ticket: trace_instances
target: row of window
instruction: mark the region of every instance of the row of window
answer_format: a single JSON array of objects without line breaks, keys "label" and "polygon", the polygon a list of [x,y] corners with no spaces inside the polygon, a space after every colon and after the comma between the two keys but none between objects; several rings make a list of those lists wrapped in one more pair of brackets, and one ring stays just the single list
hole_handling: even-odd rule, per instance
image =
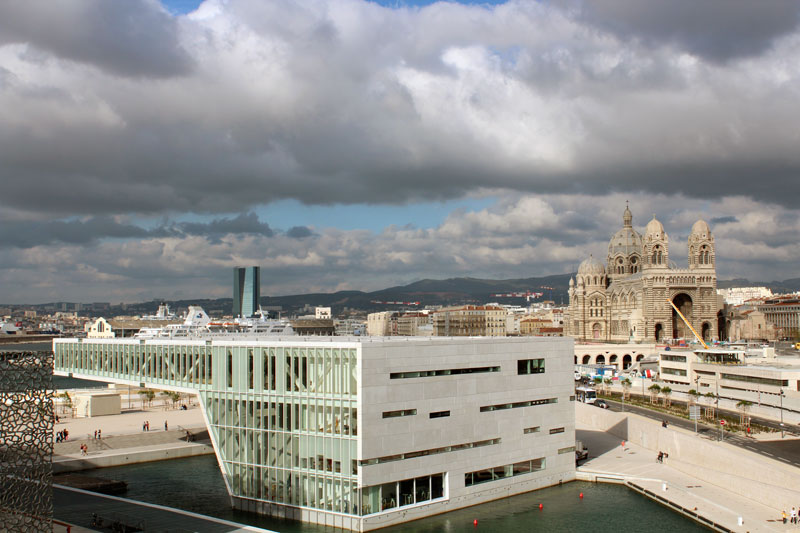
[{"label": "row of window", "polygon": [[686,363],[687,359],[686,356],[661,354],[661,358],[663,361],[682,362]]},{"label": "row of window", "polygon": [[548,398],[529,401],[483,406],[480,407],[480,412],[488,412],[492,411],[526,407],[542,405],[553,404],[557,403],[558,399],[556,398]]},{"label": "row of window", "polygon": [[[417,409],[407,409],[405,410],[388,411],[382,413],[382,419],[408,416],[412,416],[417,414]],[[446,411],[441,411],[428,413],[430,418],[435,418],[450,417],[450,411],[448,410]]]},{"label": "row of window", "polygon": [[661,371],[663,375],[664,374],[680,376],[686,376],[688,372],[684,369],[678,369],[672,368],[662,367]]},{"label": "row of window", "polygon": [[436,376],[455,375],[494,372],[500,372],[500,366],[494,366],[490,367],[462,368],[420,371],[398,372],[390,373],[390,379],[400,379],[424,377],[432,377]]},{"label": "row of window", "polygon": [[439,473],[433,475],[397,481],[374,486],[364,487],[362,491],[362,510],[364,515],[392,509],[426,502],[445,497],[445,473]]},{"label": "row of window", "polygon": [[372,465],[419,457],[469,449],[499,444],[501,441],[500,437],[492,439],[456,445],[442,447],[412,452],[398,454],[363,460],[359,461],[360,466]]},{"label": "row of window", "polygon": [[543,470],[545,467],[545,458],[537,458],[516,463],[465,473],[465,486],[470,486],[478,484],[530,473]]}]

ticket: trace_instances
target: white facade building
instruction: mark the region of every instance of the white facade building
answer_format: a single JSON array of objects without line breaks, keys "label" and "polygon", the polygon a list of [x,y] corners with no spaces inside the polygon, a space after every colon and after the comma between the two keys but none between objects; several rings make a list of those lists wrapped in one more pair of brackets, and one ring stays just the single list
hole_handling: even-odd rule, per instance
[{"label": "white facade building", "polygon": [[360,531],[367,531],[481,503],[575,479],[575,415],[573,381],[573,342],[567,338],[358,338],[200,337],[192,339],[55,339],[55,374],[185,392],[198,394],[220,466],[235,508]]}]

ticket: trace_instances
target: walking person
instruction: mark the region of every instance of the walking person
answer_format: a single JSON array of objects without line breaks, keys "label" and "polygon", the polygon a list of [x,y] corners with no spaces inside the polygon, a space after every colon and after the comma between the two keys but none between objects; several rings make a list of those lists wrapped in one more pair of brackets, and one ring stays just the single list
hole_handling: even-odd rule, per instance
[{"label": "walking person", "polygon": [[99,429],[97,431],[97,438],[101,440],[102,438],[102,431],[103,430]]},{"label": "walking person", "polygon": [[793,525],[797,523],[797,511],[794,505],[791,509],[790,514],[790,521]]},{"label": "walking person", "polygon": [[164,430],[167,431],[168,431],[168,423],[165,419],[164,426]]},{"label": "walking person", "polygon": [[94,433],[94,438],[96,441],[97,437],[97,430],[95,430]]}]

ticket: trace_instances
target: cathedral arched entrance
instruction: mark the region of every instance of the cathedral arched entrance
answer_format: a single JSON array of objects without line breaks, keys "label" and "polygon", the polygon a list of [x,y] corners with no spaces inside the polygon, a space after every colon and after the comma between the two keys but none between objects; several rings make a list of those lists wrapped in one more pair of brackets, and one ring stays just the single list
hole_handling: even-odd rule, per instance
[{"label": "cathedral arched entrance", "polygon": [[615,366],[619,365],[618,364],[618,356],[615,354],[611,354],[609,358],[609,363]]},{"label": "cathedral arched entrance", "polygon": [[605,356],[601,354],[596,357],[596,364],[605,364]]},{"label": "cathedral arched entrance", "polygon": [[642,360],[644,357],[644,355],[640,354],[636,356],[636,360],[637,362]]},{"label": "cathedral arched entrance", "polygon": [[657,323],[656,322],[655,327],[654,335],[656,342],[662,342],[663,340],[664,334],[663,327],[661,323]]},{"label": "cathedral arched entrance", "polygon": [[[671,300],[675,306],[686,319],[691,322],[692,318],[693,302],[691,297],[685,293],[679,293]],[[681,338],[688,339],[693,338],[693,334],[687,325],[673,308],[672,313],[672,320],[673,330],[672,337],[676,339]]]},{"label": "cathedral arched entrance", "polygon": [[583,356],[582,360],[582,364],[590,364],[591,362],[591,356],[587,354]]},{"label": "cathedral arched entrance", "polygon": [[718,336],[720,341],[724,341],[728,340],[728,330],[726,326],[726,319],[723,311],[719,311],[717,314],[718,330]]},{"label": "cathedral arched entrance", "polygon": [[702,331],[701,335],[703,340],[707,342],[711,341],[711,326],[708,322],[704,322],[702,325]]},{"label": "cathedral arched entrance", "polygon": [[628,353],[623,356],[622,363],[623,364],[622,369],[624,370],[628,369],[631,365],[631,357]]}]

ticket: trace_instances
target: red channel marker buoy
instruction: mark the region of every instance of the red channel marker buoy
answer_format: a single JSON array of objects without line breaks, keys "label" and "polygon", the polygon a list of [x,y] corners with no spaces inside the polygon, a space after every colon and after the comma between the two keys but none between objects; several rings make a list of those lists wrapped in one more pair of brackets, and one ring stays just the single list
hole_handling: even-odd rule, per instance
[{"label": "red channel marker buoy", "polygon": [[540,503],[539,506],[539,510],[542,510],[543,508],[543,504]]},{"label": "red channel marker buoy", "polygon": [[582,498],[583,500],[584,494],[582,492],[581,492],[579,496],[581,500]]},{"label": "red channel marker buoy", "polygon": [[474,527],[477,527],[478,523],[478,521],[476,518],[473,522]]}]

